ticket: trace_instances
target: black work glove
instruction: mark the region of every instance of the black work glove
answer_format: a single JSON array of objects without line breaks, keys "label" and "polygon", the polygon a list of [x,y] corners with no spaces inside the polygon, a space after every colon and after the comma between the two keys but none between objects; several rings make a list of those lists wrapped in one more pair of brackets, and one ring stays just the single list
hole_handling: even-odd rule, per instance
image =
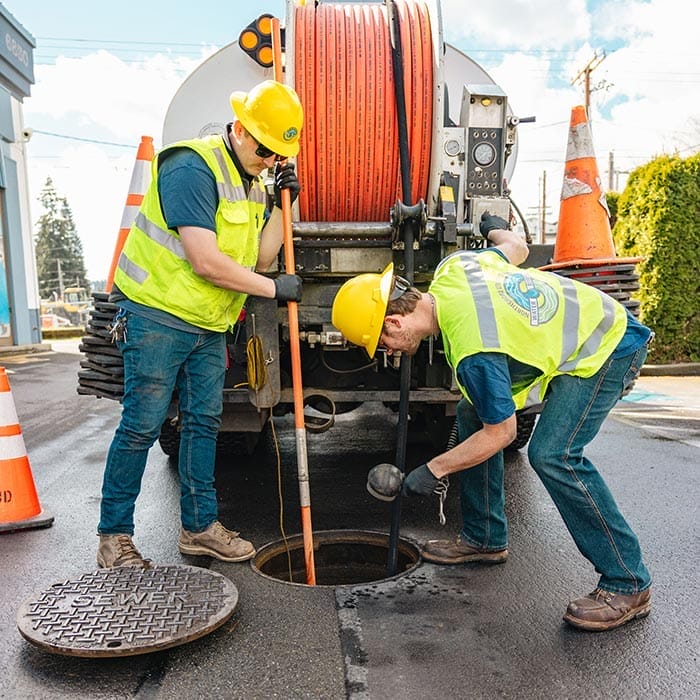
[{"label": "black work glove", "polygon": [[425,463],[410,472],[404,479],[402,490],[402,494],[406,496],[429,496],[433,494],[440,481],[430,470]]},{"label": "black work glove", "polygon": [[503,218],[496,215],[492,215],[487,211],[482,214],[479,230],[487,241],[489,240],[488,234],[493,230],[498,229],[509,230],[509,225]]},{"label": "black work glove", "polygon": [[274,205],[282,209],[281,194],[281,189],[288,189],[290,194],[290,205],[298,198],[301,187],[296,174],[294,164],[289,162],[282,165],[276,161],[274,169]]},{"label": "black work glove", "polygon": [[275,299],[282,301],[293,301],[300,302],[302,297],[302,280],[298,275],[282,274],[274,279],[275,291]]}]

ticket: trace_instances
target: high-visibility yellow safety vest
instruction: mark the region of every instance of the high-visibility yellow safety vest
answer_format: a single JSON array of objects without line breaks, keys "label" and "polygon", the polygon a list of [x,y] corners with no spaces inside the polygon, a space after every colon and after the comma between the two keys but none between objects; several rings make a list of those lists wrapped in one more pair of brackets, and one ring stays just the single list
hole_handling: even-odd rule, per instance
[{"label": "high-visibility yellow safety vest", "polygon": [[254,179],[247,195],[240,175],[232,161],[221,135],[214,135],[201,139],[182,141],[168,146],[153,159],[151,182],[122,251],[115,274],[115,283],[124,294],[136,302],[166,311],[192,324],[205,329],[223,332],[235,324],[247,295],[243,293],[220,288],[195,274],[185,255],[178,231],[169,228],[163,217],[157,184],[159,158],[167,149],[189,147],[201,156],[215,176],[219,199],[215,217],[217,246],[225,254],[248,269],[254,269],[258,258],[260,232],[264,221],[265,191],[260,178]]},{"label": "high-visibility yellow safety vest", "polygon": [[513,397],[517,409],[542,401],[552,377],[563,374],[590,377],[601,368],[624,334],[628,322],[624,306],[594,287],[551,273],[517,267],[508,263],[495,251],[474,252],[460,251],[444,259],[439,265],[428,291],[434,297],[439,325],[448,362],[455,371],[462,359],[480,352],[499,352],[541,370],[542,375],[527,386],[514,388]]}]

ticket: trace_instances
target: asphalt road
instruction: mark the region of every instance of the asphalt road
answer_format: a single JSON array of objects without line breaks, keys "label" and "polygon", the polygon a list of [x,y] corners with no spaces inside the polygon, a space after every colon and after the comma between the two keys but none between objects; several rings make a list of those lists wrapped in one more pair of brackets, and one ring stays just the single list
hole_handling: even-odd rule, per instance
[{"label": "asphalt road", "polygon": [[[262,575],[249,564],[227,564],[178,554],[178,490],[176,470],[157,445],[152,449],[137,510],[136,546],[156,563],[204,566],[227,576],[239,590],[239,605],[229,621],[209,635],[173,649],[126,658],[86,659],[52,654],[22,639],[15,626],[19,604],[59,581],[71,580],[95,568],[96,526],[102,465],[120,411],[117,403],[75,393],[79,358],[68,344],[53,343],[61,351],[0,359],[7,369],[41,504],[56,517],[52,527],[0,535],[0,698],[354,698],[391,699],[460,698],[688,698],[700,696],[698,653],[700,608],[698,520],[700,421],[700,384],[697,378],[642,377],[627,400],[620,403],[589,450],[638,534],[654,577],[652,615],[605,635],[577,632],[560,621],[568,600],[593,590],[597,577],[576,550],[555,509],[521,451],[507,459],[507,493],[511,557],[503,566],[440,567],[421,561],[406,574],[349,585],[300,586]],[[332,431],[308,438],[313,530],[389,531],[389,506],[373,499],[365,490],[366,473],[373,464],[393,458],[395,416],[381,407],[369,406],[340,417]],[[280,521],[289,535],[300,531],[293,420],[275,419],[277,444],[269,433],[251,457],[229,456],[218,460],[217,471],[221,521],[261,546],[281,540]],[[403,506],[402,536],[410,542],[455,534],[458,529],[457,489],[451,489],[447,503],[447,526],[438,525],[436,508],[423,503]],[[431,456],[428,447],[411,445],[408,462],[411,467]]]}]

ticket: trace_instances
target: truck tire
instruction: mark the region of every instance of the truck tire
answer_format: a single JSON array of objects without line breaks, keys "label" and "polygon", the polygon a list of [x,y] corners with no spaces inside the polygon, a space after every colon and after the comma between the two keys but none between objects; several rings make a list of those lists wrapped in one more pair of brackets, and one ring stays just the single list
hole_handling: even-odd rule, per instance
[{"label": "truck tire", "polygon": [[429,445],[434,449],[441,452],[446,450],[455,422],[455,415],[445,415],[443,406],[425,405],[411,412],[411,418],[407,438],[408,445]]},{"label": "truck tire", "polygon": [[177,458],[178,454],[180,441],[179,433],[176,426],[172,424],[170,420],[166,420],[161,427],[159,439],[159,444],[164,453],[169,457]]},{"label": "truck tire", "polygon": [[519,450],[527,444],[531,436],[536,421],[537,415],[536,413],[517,413],[517,431],[516,436],[512,443],[505,450],[512,451]]},{"label": "truck tire", "polygon": [[[259,441],[261,433],[245,432],[220,432],[217,437],[217,455],[231,454],[244,455],[252,455]],[[166,420],[161,427],[159,438],[159,444],[164,453],[169,457],[174,458],[178,457],[180,441],[180,435],[176,425],[172,424],[171,420]]]}]

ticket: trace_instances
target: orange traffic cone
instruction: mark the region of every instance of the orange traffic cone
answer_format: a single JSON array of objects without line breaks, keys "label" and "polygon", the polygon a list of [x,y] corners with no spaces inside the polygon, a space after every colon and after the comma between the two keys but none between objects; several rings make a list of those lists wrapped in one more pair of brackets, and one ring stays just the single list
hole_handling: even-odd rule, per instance
[{"label": "orange traffic cone", "polygon": [[559,219],[553,257],[554,264],[572,261],[614,259],[616,255],[610,225],[610,215],[599,175],[594,151],[591,131],[584,106],[579,105],[572,109],[566,155],[566,163],[560,205]]},{"label": "orange traffic cone", "polygon": [[597,168],[590,128],[584,106],[577,106],[572,109],[557,234],[553,254],[553,262],[538,269],[553,271],[558,274],[595,287],[617,299],[635,315],[639,313],[639,302],[632,299],[630,294],[639,289],[635,266],[642,258],[617,258],[612,237],[609,212]]},{"label": "orange traffic cone", "polygon": [[4,367],[0,367],[0,533],[22,529],[49,527],[55,518],[42,510],[37,494],[7,375]]},{"label": "orange traffic cone", "polygon": [[150,168],[154,155],[153,138],[149,136],[142,136],[138,150],[124,210],[109,272],[106,284],[106,292],[111,291],[115,272],[121,252],[131,227],[142,202],[150,181]]}]

